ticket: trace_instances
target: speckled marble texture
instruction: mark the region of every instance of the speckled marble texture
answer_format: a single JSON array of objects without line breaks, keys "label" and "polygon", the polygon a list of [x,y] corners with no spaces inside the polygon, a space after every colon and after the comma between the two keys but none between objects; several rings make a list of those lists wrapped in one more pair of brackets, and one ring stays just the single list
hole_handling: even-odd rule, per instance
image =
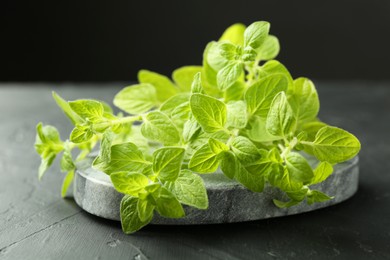
[{"label": "speckled marble texture", "polygon": [[[213,174],[201,175],[205,182],[209,198],[209,208],[206,210],[200,210],[190,207],[185,206],[186,217],[179,219],[172,219],[160,217],[157,213],[151,223],[154,224],[163,224],[176,225],[224,223],[239,222],[291,215],[314,210],[336,204],[349,198],[357,191],[359,175],[358,156],[351,160],[335,166],[334,173],[324,182],[312,187],[336,198],[326,202],[309,205],[302,203],[296,206],[286,209],[279,209],[273,204],[272,199],[277,198],[283,200],[287,199],[280,190],[272,187],[266,187],[263,193],[253,193],[234,181],[229,179],[219,172]],[[119,211],[122,195],[115,190],[108,175],[90,168],[90,161],[87,161],[80,165],[75,178],[74,193],[75,200],[80,207],[92,214],[105,218],[115,220],[120,220],[120,215]]]}]

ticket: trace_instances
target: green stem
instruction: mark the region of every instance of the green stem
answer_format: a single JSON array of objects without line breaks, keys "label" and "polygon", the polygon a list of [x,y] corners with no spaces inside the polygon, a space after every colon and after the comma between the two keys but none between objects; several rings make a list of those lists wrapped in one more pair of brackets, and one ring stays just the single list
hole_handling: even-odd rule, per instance
[{"label": "green stem", "polygon": [[293,149],[298,143],[298,139],[295,137],[290,141],[292,142],[288,142],[285,138],[285,141],[284,139],[286,147],[282,146],[284,145],[279,144],[279,149],[280,147],[282,152],[281,156],[284,160],[286,157]]},{"label": "green stem", "polygon": [[136,121],[140,121],[142,120],[142,116],[138,115],[136,116],[130,116],[116,119],[112,120],[108,120],[103,122],[93,124],[92,128],[93,126],[94,131],[98,132],[102,132],[109,127],[111,127],[120,124],[132,123]]},{"label": "green stem", "polygon": [[130,116],[121,118],[111,121],[111,125],[127,123],[132,123],[136,121],[142,121],[142,116],[140,115],[136,115],[138,116]]}]

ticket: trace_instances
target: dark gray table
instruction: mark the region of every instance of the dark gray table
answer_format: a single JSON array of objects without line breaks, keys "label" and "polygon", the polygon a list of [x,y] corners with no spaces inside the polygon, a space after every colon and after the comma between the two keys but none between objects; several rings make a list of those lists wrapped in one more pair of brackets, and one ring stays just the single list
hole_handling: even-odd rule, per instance
[{"label": "dark gray table", "polygon": [[371,258],[390,259],[390,82],[375,83],[369,82],[317,82],[321,100],[321,118],[328,123],[342,127],[356,134],[361,139],[362,149],[360,154],[361,170],[359,191],[352,199],[335,206],[309,213],[281,218],[234,224],[198,226],[149,226],[133,235],[123,235],[119,223],[98,218],[82,211],[71,199],[60,199],[60,188],[63,175],[53,167],[40,183],[37,179],[39,159],[34,150],[35,126],[39,121],[57,126],[64,134],[72,128],[51,97],[51,89],[55,90],[67,99],[94,98],[111,101],[115,93],[126,84],[86,85],[65,84],[60,86],[52,84],[0,84],[0,259],[214,259],[302,259],[345,258],[364,259]]}]

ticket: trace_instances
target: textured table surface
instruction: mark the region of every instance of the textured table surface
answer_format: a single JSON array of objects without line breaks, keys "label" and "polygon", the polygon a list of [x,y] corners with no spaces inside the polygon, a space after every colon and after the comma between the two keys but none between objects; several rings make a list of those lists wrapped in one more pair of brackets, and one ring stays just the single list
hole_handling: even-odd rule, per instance
[{"label": "textured table surface", "polygon": [[321,119],[331,124],[342,127],[356,134],[363,144],[360,156],[360,183],[358,193],[351,199],[338,205],[312,212],[293,216],[234,224],[195,226],[149,226],[133,235],[124,235],[118,222],[101,219],[84,212],[70,199],[60,199],[60,188],[63,175],[57,170],[58,161],[39,183],[36,177],[40,159],[34,152],[35,126],[39,121],[57,126],[65,135],[72,128],[50,97],[52,89],[67,99],[94,98],[109,101],[124,84],[116,83],[103,85],[89,84],[78,85],[66,84],[55,87],[51,84],[0,84],[0,259],[220,259],[316,259],[353,257],[357,259],[390,259],[390,82],[316,82],[321,100]]}]

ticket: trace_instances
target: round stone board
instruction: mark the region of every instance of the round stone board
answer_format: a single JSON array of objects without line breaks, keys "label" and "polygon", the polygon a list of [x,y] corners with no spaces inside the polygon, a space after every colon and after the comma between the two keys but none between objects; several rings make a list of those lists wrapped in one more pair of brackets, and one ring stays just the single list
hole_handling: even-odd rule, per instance
[{"label": "round stone board", "polygon": [[[190,207],[184,206],[186,217],[179,219],[173,219],[165,218],[155,214],[151,224],[158,224],[175,225],[198,224],[229,223],[263,219],[296,214],[315,210],[339,203],[349,198],[356,193],[358,186],[359,169],[358,164],[358,156],[348,161],[334,166],[334,173],[323,183],[312,186],[313,189],[317,189],[335,198],[326,202],[309,205],[305,202],[287,209],[281,209],[275,206],[272,200],[276,198],[280,200],[286,201],[287,197],[278,189],[271,187],[266,187],[262,193],[253,193],[235,181],[227,178],[220,171],[213,174],[205,174],[201,175],[205,183],[209,200],[209,208],[206,210],[200,210]],[[120,204],[123,194],[118,193],[111,182],[109,176],[90,167],[92,160],[91,158],[80,163],[75,177],[74,188],[74,197],[77,204],[86,211],[92,214],[105,218],[113,220],[120,220]],[[311,164],[316,165],[315,161],[311,160]]]}]

